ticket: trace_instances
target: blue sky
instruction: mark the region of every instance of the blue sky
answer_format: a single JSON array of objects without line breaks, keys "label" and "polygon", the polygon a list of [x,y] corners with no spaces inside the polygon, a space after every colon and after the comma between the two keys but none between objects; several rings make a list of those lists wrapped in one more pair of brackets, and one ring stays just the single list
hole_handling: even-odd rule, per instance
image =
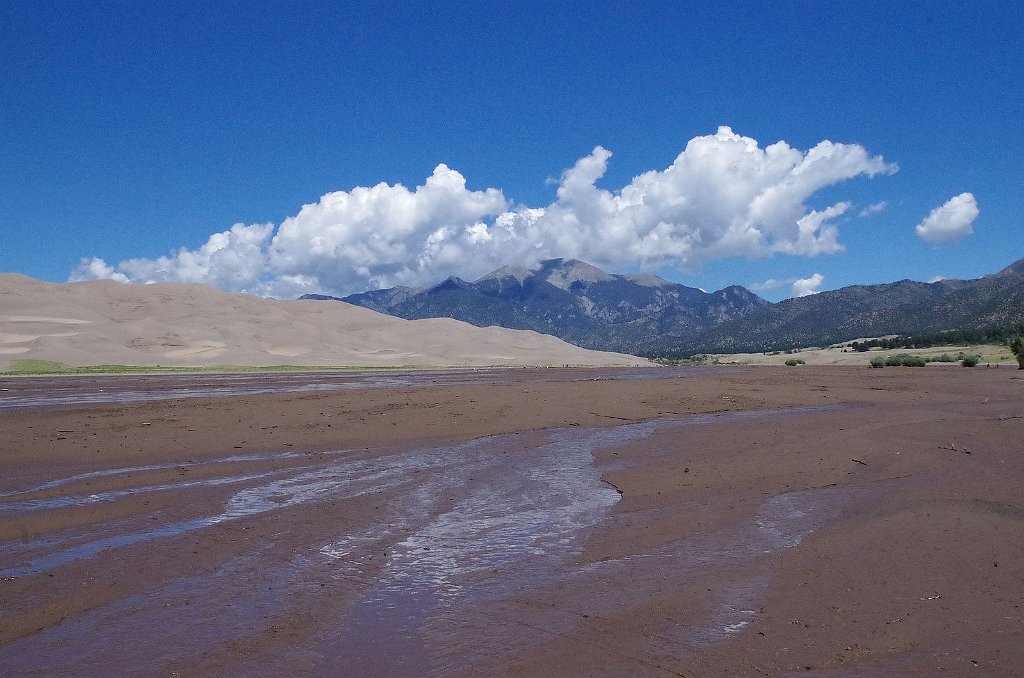
[{"label": "blue sky", "polygon": [[[599,3],[282,3],[28,2],[1,0],[0,10],[0,269],[54,281],[102,276],[138,281],[182,279],[283,297],[314,290],[340,293],[399,283],[418,285],[453,274],[474,278],[501,263],[528,263],[542,256],[578,256],[616,272],[652,270],[678,282],[707,289],[777,281],[758,292],[769,299],[863,282],[981,276],[1024,256],[1024,162],[1024,6],[1014,2],[827,2]],[[806,240],[798,240],[797,220],[830,210]],[[788,166],[772,168],[765,150],[785,142]],[[816,171],[822,176],[801,190],[792,186]]]}]

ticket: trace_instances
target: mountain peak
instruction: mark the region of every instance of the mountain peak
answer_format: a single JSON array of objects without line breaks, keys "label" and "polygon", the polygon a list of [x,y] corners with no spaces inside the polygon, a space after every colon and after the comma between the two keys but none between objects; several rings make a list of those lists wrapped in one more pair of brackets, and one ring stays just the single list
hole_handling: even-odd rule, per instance
[{"label": "mountain peak", "polygon": [[995,275],[1000,276],[1011,275],[1024,274],[1024,257],[1012,263],[1008,266],[995,274]]},{"label": "mountain peak", "polygon": [[623,279],[645,287],[661,287],[670,286],[676,284],[670,282],[651,273],[643,273],[639,274],[627,274],[622,276]]},{"label": "mountain peak", "polygon": [[564,290],[568,290],[574,282],[594,282],[615,280],[614,276],[588,263],[574,259],[560,259],[543,260],[539,271],[547,282]]},{"label": "mountain peak", "polygon": [[454,288],[465,288],[470,286],[470,283],[459,277],[454,275],[450,276],[440,283],[437,284],[427,290],[428,292],[439,289]]},{"label": "mountain peak", "polygon": [[510,265],[506,265],[478,279],[476,283],[494,280],[499,280],[512,278],[521,283],[532,274],[532,271],[525,267]]}]

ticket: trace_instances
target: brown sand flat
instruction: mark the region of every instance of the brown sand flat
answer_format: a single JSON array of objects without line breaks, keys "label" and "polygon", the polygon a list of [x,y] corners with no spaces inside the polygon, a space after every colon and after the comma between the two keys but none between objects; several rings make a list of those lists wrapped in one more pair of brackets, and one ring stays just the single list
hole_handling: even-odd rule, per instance
[{"label": "brown sand flat", "polygon": [[65,284],[46,283],[16,274],[0,274],[0,371],[18,359],[49,360],[71,365],[214,366],[234,365],[357,366],[459,366],[634,365],[647,362],[634,356],[586,350],[536,332],[495,327],[480,328],[450,319],[403,320],[341,302],[271,300],[244,294],[229,294],[201,284],[128,285],[107,280]]},{"label": "brown sand flat", "polygon": [[[461,383],[414,383],[370,388],[0,411],[0,664],[5,674],[352,675],[1020,675],[1024,661],[1024,372],[1008,369],[800,367],[673,371],[515,370]],[[25,380],[2,380],[0,388],[24,388]]]}]

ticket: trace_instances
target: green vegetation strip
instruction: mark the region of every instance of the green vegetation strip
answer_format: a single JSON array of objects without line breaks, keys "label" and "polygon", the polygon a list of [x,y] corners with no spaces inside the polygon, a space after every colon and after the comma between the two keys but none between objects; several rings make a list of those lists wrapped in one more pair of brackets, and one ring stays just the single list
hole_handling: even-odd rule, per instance
[{"label": "green vegetation strip", "polygon": [[909,349],[964,345],[982,345],[987,344],[1008,345],[1024,334],[1024,323],[1010,326],[945,330],[929,334],[915,335],[902,335],[851,342],[849,346],[856,351],[867,351],[872,348],[893,349],[904,348]]}]

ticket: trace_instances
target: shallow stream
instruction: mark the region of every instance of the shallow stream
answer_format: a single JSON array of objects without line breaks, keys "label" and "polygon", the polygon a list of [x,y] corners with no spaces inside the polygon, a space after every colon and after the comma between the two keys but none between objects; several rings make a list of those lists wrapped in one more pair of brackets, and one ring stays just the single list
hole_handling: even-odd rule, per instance
[{"label": "shallow stream", "polygon": [[[353,675],[414,675],[484,671],[496,648],[515,653],[556,634],[570,632],[582,622],[570,605],[526,610],[524,601],[553,592],[552,600],[585,596],[589,612],[599,616],[670,587],[687,586],[717,567],[727,574],[708,614],[646,640],[652,657],[690,651],[741,631],[755,614],[769,579],[755,564],[767,555],[797,545],[851,498],[846,490],[824,488],[764,498],[747,524],[618,559],[588,564],[576,562],[590,533],[606,520],[620,496],[601,476],[614,468],[595,462],[596,450],[630,450],[657,432],[684,437],[686,427],[788,416],[795,409],[669,418],[597,429],[576,427],[487,437],[445,447],[365,453],[246,455],[210,460],[205,476],[160,483],[145,483],[145,473],[166,470],[161,464],[60,477],[0,496],[0,520],[171,492],[214,492],[219,499],[194,502],[189,516],[175,519],[157,512],[58,530],[44,537],[0,544],[0,574],[6,583],[55,575],[66,584],[96,565],[131,567],[138,559],[173,558],[183,537],[274,516],[285,531],[208,572],[187,575],[170,568],[166,577],[133,594],[0,647],[0,664],[11,673],[137,674],[166,671],[175,666],[262,675],[299,671],[330,672],[342,667]],[[356,526],[336,532],[329,522],[317,523],[318,506],[370,499],[379,500],[377,512]],[[258,638],[271,620],[307,616],[309,625],[288,642],[266,650]],[[77,491],[86,481],[142,475],[137,485],[93,493]],[[224,655],[237,643],[256,648],[254,658]],[[253,464],[286,463],[285,467],[254,469]],[[287,531],[288,521],[302,521],[302,530]],[[628,453],[615,464],[630,464]]]}]

